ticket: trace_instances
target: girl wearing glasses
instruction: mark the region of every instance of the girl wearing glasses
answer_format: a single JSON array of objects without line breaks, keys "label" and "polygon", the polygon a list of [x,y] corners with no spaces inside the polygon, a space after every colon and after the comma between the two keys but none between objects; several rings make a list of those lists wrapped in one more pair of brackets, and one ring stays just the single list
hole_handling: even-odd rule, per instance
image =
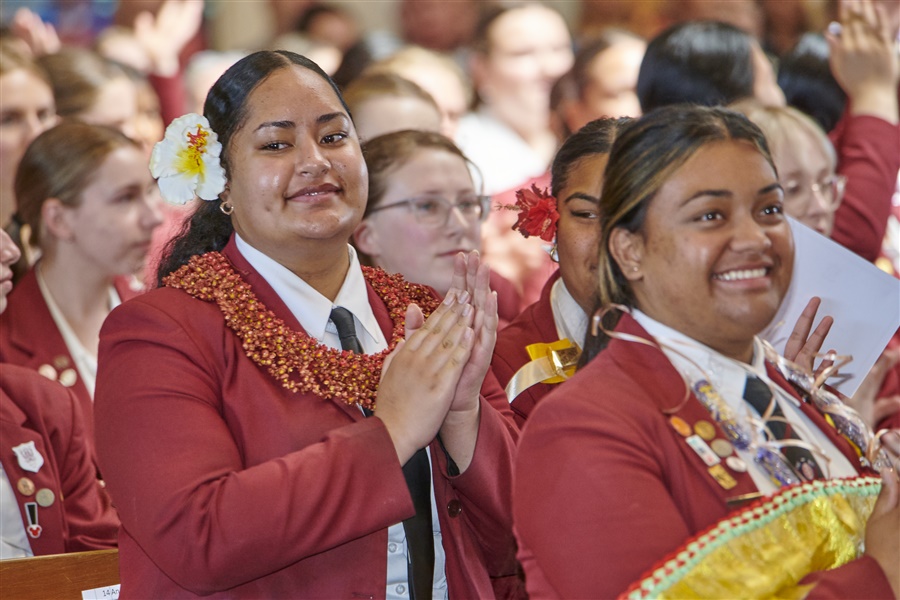
[{"label": "girl wearing glasses", "polygon": [[[481,249],[482,225],[490,208],[490,197],[482,195],[471,174],[474,165],[449,138],[433,132],[406,130],[376,137],[365,145],[364,153],[369,173],[368,199],[364,218],[354,233],[355,246],[369,258],[370,263],[392,273],[399,273],[409,281],[429,285],[442,297],[450,290],[456,253]],[[491,288],[498,291],[500,323],[510,322],[518,313],[519,297],[511,283],[492,272]]]}]

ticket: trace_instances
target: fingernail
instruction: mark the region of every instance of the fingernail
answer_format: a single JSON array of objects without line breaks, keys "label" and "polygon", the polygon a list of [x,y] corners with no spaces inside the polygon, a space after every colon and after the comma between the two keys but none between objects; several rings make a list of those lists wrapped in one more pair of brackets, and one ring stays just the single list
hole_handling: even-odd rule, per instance
[{"label": "fingernail", "polygon": [[454,290],[450,290],[445,297],[443,301],[444,306],[445,305],[450,306],[454,303],[455,297],[456,295]]},{"label": "fingernail", "polygon": [[468,316],[471,312],[473,307],[469,304],[465,304],[463,307],[462,311],[462,315],[464,316]]},{"label": "fingernail", "polygon": [[468,292],[467,290],[463,290],[461,294],[459,294],[458,301],[460,303],[466,303],[468,302],[470,297]]}]

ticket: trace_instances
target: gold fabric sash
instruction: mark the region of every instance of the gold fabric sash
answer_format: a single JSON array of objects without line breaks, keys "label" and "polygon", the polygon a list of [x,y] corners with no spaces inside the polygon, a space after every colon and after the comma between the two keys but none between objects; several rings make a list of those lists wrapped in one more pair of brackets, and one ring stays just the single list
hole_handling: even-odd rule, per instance
[{"label": "gold fabric sash", "polygon": [[690,539],[674,553],[654,566],[643,578],[631,586],[620,598],[636,599],[651,598],[803,598],[813,586],[798,584],[808,574],[838,567],[860,557],[866,524],[881,488],[881,479],[874,477],[857,477],[845,479],[818,480],[786,488],[733,514],[706,531]]}]

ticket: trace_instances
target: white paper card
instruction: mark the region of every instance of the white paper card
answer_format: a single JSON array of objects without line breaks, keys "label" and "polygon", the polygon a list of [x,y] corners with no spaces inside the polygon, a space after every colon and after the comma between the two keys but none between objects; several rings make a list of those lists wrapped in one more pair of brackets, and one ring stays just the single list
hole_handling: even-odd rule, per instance
[{"label": "white paper card", "polygon": [[117,585],[103,587],[82,591],[82,600],[117,600],[120,592],[120,584],[115,584]]},{"label": "white paper card", "polygon": [[834,323],[822,347],[822,353],[834,348],[839,355],[850,354],[854,361],[840,368],[840,375],[827,381],[847,396],[851,397],[900,325],[900,280],[885,273],[869,262],[810,228],[789,218],[795,245],[795,254],[793,278],[787,294],[777,315],[762,335],[781,353],[797,320],[811,297],[821,297],[821,304],[816,317],[815,326],[827,315],[834,317]]}]

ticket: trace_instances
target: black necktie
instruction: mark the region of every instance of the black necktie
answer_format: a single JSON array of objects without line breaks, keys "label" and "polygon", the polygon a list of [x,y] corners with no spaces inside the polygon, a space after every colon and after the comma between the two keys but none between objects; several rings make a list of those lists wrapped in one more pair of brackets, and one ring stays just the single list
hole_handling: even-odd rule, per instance
[{"label": "black necktie", "polygon": [[[805,448],[793,446],[783,446],[780,450],[790,464],[803,480],[809,480],[823,477],[820,467],[810,451]],[[772,400],[772,393],[768,386],[759,378],[755,376],[748,376],[746,382],[744,393],[744,398],[761,416],[765,414]],[[771,416],[780,418],[766,421],[767,428],[777,440],[796,440],[800,439],[783,419],[786,417],[776,401]]]},{"label": "black necktie", "polygon": [[[408,572],[411,600],[431,600],[433,587],[434,557],[434,540],[432,528],[431,501],[431,474],[428,456],[425,449],[419,449],[402,468],[413,502],[416,513],[413,517],[403,521],[410,557]],[[338,332],[342,348],[358,354],[364,353],[356,332],[352,313],[343,307],[334,307],[330,317]],[[367,418],[373,413],[364,409]]]},{"label": "black necktie", "polygon": [[356,333],[352,312],[342,307],[334,307],[331,312],[330,319],[334,324],[338,332],[341,344],[343,350],[351,351],[357,354],[363,354],[364,352]]}]

